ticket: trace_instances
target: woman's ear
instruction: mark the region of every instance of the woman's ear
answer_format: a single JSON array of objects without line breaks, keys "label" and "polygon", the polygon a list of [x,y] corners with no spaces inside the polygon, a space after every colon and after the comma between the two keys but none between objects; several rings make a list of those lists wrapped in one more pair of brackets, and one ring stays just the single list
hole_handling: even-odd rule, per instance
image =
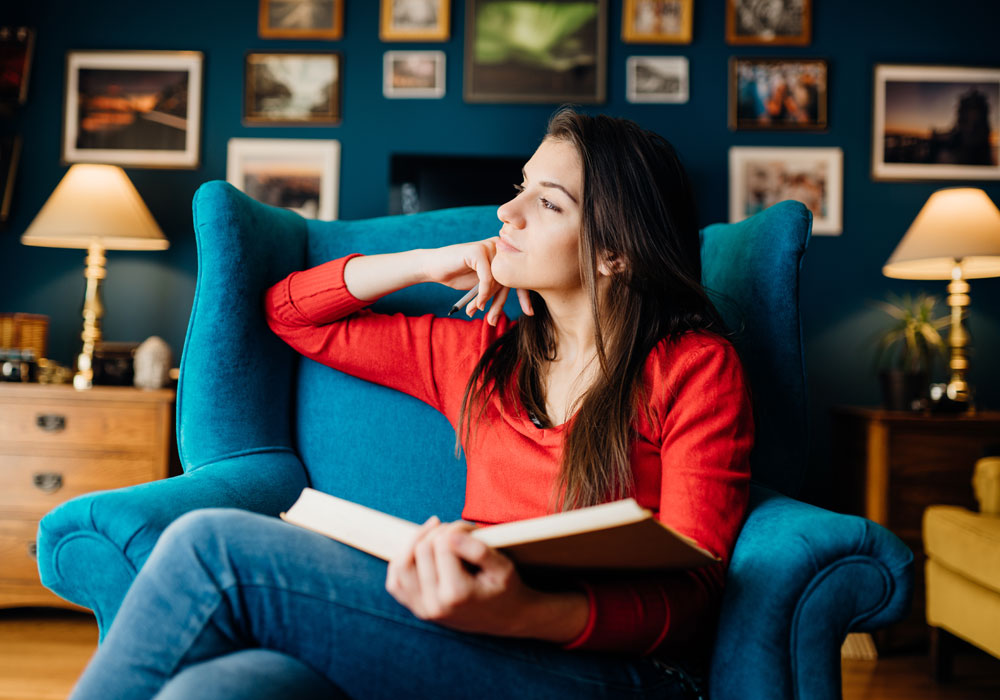
[{"label": "woman's ear", "polygon": [[621,274],[625,269],[625,261],[614,252],[604,252],[600,257],[597,268],[599,273],[605,276],[610,277],[614,275]]}]

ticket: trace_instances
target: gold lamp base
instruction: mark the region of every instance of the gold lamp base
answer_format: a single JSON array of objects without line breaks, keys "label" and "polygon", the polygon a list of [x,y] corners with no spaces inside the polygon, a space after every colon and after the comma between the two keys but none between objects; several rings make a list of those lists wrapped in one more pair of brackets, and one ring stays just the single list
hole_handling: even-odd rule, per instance
[{"label": "gold lamp base", "polygon": [[84,391],[93,387],[93,359],[95,347],[101,340],[101,321],[104,311],[100,296],[100,283],[106,277],[104,247],[99,241],[92,241],[89,246],[86,260],[85,275],[87,283],[83,311],[84,324],[82,334],[83,346],[76,363],[77,371],[73,379],[73,385],[76,390]]},{"label": "gold lamp base", "polygon": [[969,285],[962,277],[962,265],[956,264],[953,270],[953,278],[947,287],[948,293],[947,302],[951,309],[951,320],[949,337],[950,353],[949,367],[951,372],[950,379],[945,390],[945,397],[953,410],[975,413],[973,390],[966,380],[966,374],[969,366],[968,355],[969,336],[962,323],[965,313],[970,304]]}]

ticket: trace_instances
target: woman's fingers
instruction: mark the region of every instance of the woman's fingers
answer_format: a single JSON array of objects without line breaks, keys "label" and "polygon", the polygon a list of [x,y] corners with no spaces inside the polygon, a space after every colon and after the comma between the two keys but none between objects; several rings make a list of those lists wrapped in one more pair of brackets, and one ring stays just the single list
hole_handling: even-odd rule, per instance
[{"label": "woman's fingers", "polygon": [[517,295],[523,312],[528,315],[533,315],[534,313],[530,298],[529,290],[520,288],[517,288]]},{"label": "woman's fingers", "polygon": [[486,317],[486,321],[491,325],[495,326],[501,313],[502,313],[503,306],[508,296],[510,289],[507,287],[502,287],[493,300],[490,310]]}]

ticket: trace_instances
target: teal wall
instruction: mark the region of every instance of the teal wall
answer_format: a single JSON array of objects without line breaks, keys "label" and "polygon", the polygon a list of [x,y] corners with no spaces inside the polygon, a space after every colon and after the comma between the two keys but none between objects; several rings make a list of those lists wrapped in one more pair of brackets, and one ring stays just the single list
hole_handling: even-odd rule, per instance
[{"label": "teal wall", "polygon": [[[257,2],[249,0],[147,2],[38,0],[0,8],[0,24],[29,24],[39,31],[28,101],[15,118],[0,127],[22,133],[25,143],[10,223],[0,233],[0,310],[42,313],[51,316],[50,356],[68,365],[79,345],[83,251],[23,247],[18,239],[65,172],[59,161],[66,51],[76,49],[128,49],[197,50],[205,54],[201,168],[184,171],[129,169],[129,174],[172,244],[166,253],[109,252],[104,335],[110,341],[140,341],[156,333],[180,353],[194,289],[196,261],[190,214],[190,197],[202,181],[225,178],[226,141],[234,136],[336,138],[342,143],[340,217],[348,220],[386,213],[389,156],[395,152],[491,155],[529,153],[535,148],[554,105],[482,105],[462,102],[462,46],[465,0],[453,0],[452,39],[444,44],[382,44],[378,39],[378,1],[346,0],[345,37],[337,42],[266,40],[257,37]],[[882,277],[879,270],[930,193],[955,182],[877,183],[870,178],[873,65],[877,62],[999,66],[996,29],[1000,22],[1000,4],[991,0],[877,0],[815,0],[813,42],[806,48],[731,47],[725,43],[723,0],[695,0],[694,42],[684,46],[627,45],[620,42],[621,0],[612,0],[609,27],[608,101],[599,110],[629,118],[664,134],[679,148],[695,182],[703,225],[727,219],[727,151],[733,145],[834,146],[844,149],[844,231],[840,237],[814,236],[804,263],[801,295],[810,398],[813,476],[807,495],[819,493],[837,470],[828,460],[830,407],[837,404],[878,404],[879,397],[866,340],[882,319],[864,304],[889,292],[944,292],[944,284],[898,281]],[[727,62],[732,55],[819,57],[830,60],[830,129],[825,133],[733,132],[727,128]],[[337,127],[247,127],[240,124],[244,52],[263,49],[338,50],[344,55],[343,122]],[[385,100],[381,94],[382,52],[400,48],[441,48],[447,52],[447,95],[441,100]],[[985,407],[1000,405],[1000,278],[972,282],[973,382]],[[631,105],[625,99],[625,59],[632,54],[685,55],[690,59],[691,100],[685,105]],[[1000,203],[999,182],[972,182],[983,188]]]}]

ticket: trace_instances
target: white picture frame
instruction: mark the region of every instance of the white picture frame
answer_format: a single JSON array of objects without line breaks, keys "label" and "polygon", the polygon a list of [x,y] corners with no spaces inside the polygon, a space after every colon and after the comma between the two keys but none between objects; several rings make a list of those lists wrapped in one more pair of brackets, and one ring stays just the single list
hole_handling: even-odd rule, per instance
[{"label": "white picture frame", "polygon": [[[127,167],[194,169],[199,167],[201,119],[203,53],[194,51],[71,51],[67,53],[66,84],[64,99],[62,164],[85,162],[115,164]],[[181,101],[172,97],[179,91],[186,93]]]},{"label": "white picture frame", "polygon": [[689,99],[689,63],[687,58],[682,56],[629,56],[626,65],[626,99],[632,103],[663,103],[678,104],[687,103]]},{"label": "white picture frame", "polygon": [[729,222],[738,222],[782,200],[793,199],[804,202],[813,214],[813,233],[821,235],[838,235],[842,232],[843,206],[843,152],[841,148],[733,147],[729,151]]},{"label": "white picture frame", "polygon": [[302,139],[232,138],[227,143],[227,181],[245,193],[266,204],[287,208],[307,218],[333,220],[338,218],[340,143],[336,140]]},{"label": "white picture frame", "polygon": [[419,50],[405,51],[393,50],[384,52],[383,67],[383,95],[390,99],[439,99],[445,96],[446,89],[445,81],[446,75],[446,55],[444,51],[436,50]]}]

